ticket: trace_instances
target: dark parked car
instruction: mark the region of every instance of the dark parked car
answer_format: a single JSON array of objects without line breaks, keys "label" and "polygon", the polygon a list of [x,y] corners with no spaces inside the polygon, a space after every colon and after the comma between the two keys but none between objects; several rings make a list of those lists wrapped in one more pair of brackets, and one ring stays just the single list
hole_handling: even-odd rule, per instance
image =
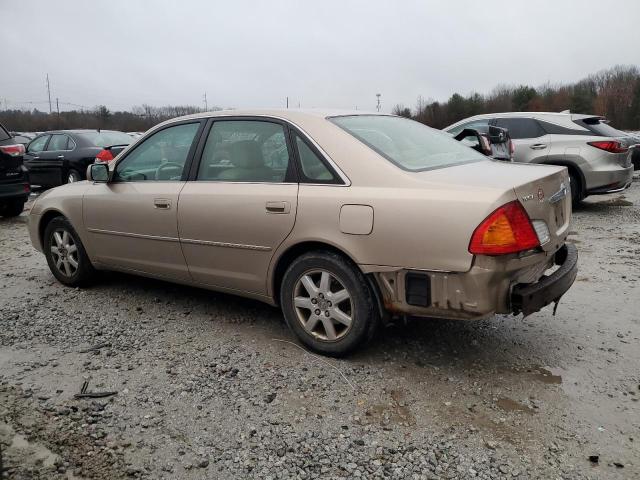
[{"label": "dark parked car", "polygon": [[23,165],[23,157],[25,150],[24,146],[16,141],[0,123],[0,216],[8,217],[12,217],[20,215],[30,192],[29,177],[26,169]]},{"label": "dark parked car", "polygon": [[25,165],[29,171],[31,183],[45,187],[51,187],[86,179],[86,170],[88,165],[94,163],[96,157],[104,147],[119,144],[129,145],[133,140],[130,136],[122,132],[103,130],[62,130],[43,133],[28,144],[24,160]]}]

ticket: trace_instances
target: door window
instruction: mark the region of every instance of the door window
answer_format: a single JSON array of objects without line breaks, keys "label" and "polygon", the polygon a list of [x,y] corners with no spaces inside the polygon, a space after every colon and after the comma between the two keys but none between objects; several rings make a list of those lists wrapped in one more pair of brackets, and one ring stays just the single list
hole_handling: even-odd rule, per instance
[{"label": "door window", "polygon": [[37,138],[32,141],[28,146],[28,152],[33,153],[37,153],[43,151],[47,141],[49,137],[49,135],[44,135],[42,136]]},{"label": "door window", "polygon": [[536,120],[529,118],[498,118],[496,121],[496,126],[508,129],[510,135],[512,139],[523,139],[536,138],[544,135],[545,133]]},{"label": "door window", "polygon": [[51,139],[47,147],[47,151],[59,151],[68,149],[68,135],[56,134],[51,136]]},{"label": "door window", "polygon": [[284,127],[276,123],[264,121],[225,120],[215,122],[210,131],[203,152],[198,171],[197,181],[252,182],[277,183],[285,182],[290,174],[290,160]]},{"label": "door window", "polygon": [[294,135],[296,146],[298,153],[304,179],[314,183],[333,183],[336,179],[334,175],[324,163],[314,152],[303,139],[296,135]]},{"label": "door window", "polygon": [[199,123],[182,124],[166,128],[154,134],[139,145],[116,166],[115,180],[120,181],[177,181],[181,180],[187,158],[200,124]]}]

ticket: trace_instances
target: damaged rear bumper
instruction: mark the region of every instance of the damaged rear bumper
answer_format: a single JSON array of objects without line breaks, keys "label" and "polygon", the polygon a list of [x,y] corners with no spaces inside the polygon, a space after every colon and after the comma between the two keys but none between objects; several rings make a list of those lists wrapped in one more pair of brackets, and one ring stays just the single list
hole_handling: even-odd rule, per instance
[{"label": "damaged rear bumper", "polygon": [[575,280],[578,269],[578,253],[576,247],[571,244],[564,244],[556,253],[554,259],[554,263],[560,267],[549,275],[544,277],[532,284],[518,284],[513,288],[511,296],[511,303],[514,314],[522,313],[526,316],[538,311],[553,302],[557,302],[571,286]]}]

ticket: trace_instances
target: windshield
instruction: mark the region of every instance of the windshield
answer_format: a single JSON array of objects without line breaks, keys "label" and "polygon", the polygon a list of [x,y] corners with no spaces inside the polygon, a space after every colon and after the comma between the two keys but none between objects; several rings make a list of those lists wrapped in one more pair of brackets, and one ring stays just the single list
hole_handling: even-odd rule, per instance
[{"label": "windshield", "polygon": [[94,132],[84,132],[77,134],[81,137],[87,140],[96,146],[102,148],[115,145],[129,145],[134,139],[130,136],[122,132],[110,131],[96,131]]},{"label": "windshield", "polygon": [[419,171],[445,167],[484,160],[486,157],[455,140],[449,134],[433,129],[415,121],[399,117],[378,115],[354,115],[328,118],[333,122],[378,153],[404,170]]}]

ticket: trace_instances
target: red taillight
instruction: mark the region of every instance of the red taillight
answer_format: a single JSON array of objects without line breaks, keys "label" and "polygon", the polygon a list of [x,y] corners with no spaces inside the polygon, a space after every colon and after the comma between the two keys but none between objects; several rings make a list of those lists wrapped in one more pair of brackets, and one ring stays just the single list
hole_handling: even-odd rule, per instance
[{"label": "red taillight", "polygon": [[592,146],[611,153],[624,153],[628,151],[628,147],[623,145],[617,141],[596,141],[592,142],[587,143]]},{"label": "red taillight", "polygon": [[106,149],[101,150],[96,157],[96,161],[97,160],[101,162],[107,163],[112,160],[114,158],[110,150]]},{"label": "red taillight", "polygon": [[16,145],[12,145],[0,146],[0,151],[3,153],[13,157],[24,155],[25,151],[25,147],[21,144],[14,144]]},{"label": "red taillight", "polygon": [[470,241],[469,252],[473,254],[498,255],[514,253],[534,248],[540,245],[539,239],[523,206],[517,201],[513,201],[498,208],[485,219],[475,230]]}]

